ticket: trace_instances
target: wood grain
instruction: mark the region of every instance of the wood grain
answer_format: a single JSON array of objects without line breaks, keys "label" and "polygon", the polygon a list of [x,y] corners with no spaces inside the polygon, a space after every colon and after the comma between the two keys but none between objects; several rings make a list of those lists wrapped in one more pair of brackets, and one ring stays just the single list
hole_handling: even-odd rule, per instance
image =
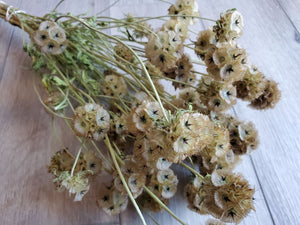
[{"label": "wood grain", "polygon": [[[277,0],[279,4],[282,8],[286,14],[287,17],[293,25],[297,31],[299,36],[300,26],[300,19],[299,15],[300,5],[300,1],[298,0]],[[298,38],[299,40],[299,37]]]},{"label": "wood grain", "polygon": [[[1,145],[0,149],[1,155],[1,165],[0,180],[2,192],[0,198],[0,224],[10,225],[15,224],[26,225],[51,224],[119,224],[118,216],[110,217],[96,207],[96,200],[99,196],[101,188],[96,188],[87,194],[87,198],[80,202],[73,202],[73,198],[63,193],[58,193],[51,181],[52,177],[47,172],[46,166],[54,152],[64,147],[68,147],[75,152],[79,146],[70,132],[62,132],[63,141],[52,135],[51,118],[42,107],[33,88],[34,84],[43,92],[40,87],[40,80],[37,73],[30,70],[31,60],[22,50],[22,33],[20,29],[13,28],[15,31],[8,54],[4,68],[3,78],[0,84],[0,116],[1,126],[0,135]],[[35,0],[29,2],[23,1],[19,7],[34,15],[42,15],[54,8],[58,1],[42,1]],[[60,10],[81,13],[92,9],[94,13],[107,6],[104,0],[100,5],[94,1],[87,1],[83,4],[78,2],[75,4],[65,3],[61,5]],[[58,120],[56,124],[56,128],[66,130],[62,121]],[[4,48],[9,44],[1,38],[0,50]],[[99,187],[99,182],[95,182],[94,186]],[[8,2],[11,6],[15,2]]]},{"label": "wood grain", "polygon": [[[230,8],[236,8],[244,15],[245,27],[243,36],[239,41],[249,54],[250,61],[257,65],[265,74],[280,83],[280,88],[283,92],[281,101],[275,109],[261,112],[250,109],[241,101],[234,109],[239,118],[254,121],[259,131],[261,142],[259,149],[250,157],[246,157],[238,169],[256,189],[256,212],[252,212],[241,224],[248,225],[298,225],[300,220],[300,140],[299,132],[300,128],[299,108],[300,82],[299,76],[300,68],[300,45],[295,36],[300,27],[298,14],[299,0],[279,0],[259,1],[233,0],[229,1],[215,0],[198,0],[200,13],[202,17],[217,18],[221,12]],[[0,197],[0,224],[6,225],[15,224],[26,225],[47,224],[104,224],[137,225],[141,223],[132,206],[119,216],[110,217],[96,207],[95,202],[101,190],[101,180],[94,180],[93,187],[81,203],[75,202],[66,194],[56,192],[45,167],[49,162],[51,155],[60,148],[68,147],[75,152],[79,145],[74,139],[71,133],[66,132],[68,128],[59,119],[54,123],[57,128],[58,135],[52,135],[52,120],[42,107],[33,88],[33,83],[43,94],[38,74],[30,70],[30,59],[22,50],[22,32],[0,20],[0,144],[0,181],[2,191]],[[154,0],[122,0],[105,12],[105,16],[122,17],[127,13],[144,16],[156,16],[165,14],[169,4]],[[104,0],[73,1],[67,0],[60,6],[59,11],[69,11],[75,14],[88,11],[93,14],[112,4],[113,0]],[[170,207],[187,225],[203,224],[208,217],[200,216],[186,208],[186,203],[182,195],[177,195],[171,201]],[[53,8],[59,1],[38,1],[12,0],[7,2],[35,15],[43,15]],[[166,213],[152,214],[162,225],[179,224]],[[176,168],[181,178],[178,193],[182,193],[184,185],[189,179],[189,173]],[[202,21],[193,29],[197,30],[210,26],[212,22]],[[148,224],[154,224],[149,217],[145,215]],[[63,138],[57,138],[60,134]]]},{"label": "wood grain", "polygon": [[[14,29],[13,28],[10,24],[7,23],[3,20],[1,20],[0,23],[0,39],[3,44],[0,45],[0,82],[1,80],[3,75],[5,60],[6,62],[8,52],[10,45]],[[11,1],[11,4],[16,5],[16,7],[19,6],[19,1],[15,0],[16,1]]]},{"label": "wood grain", "polygon": [[300,158],[299,149],[299,130],[300,126],[299,113],[299,91],[300,83],[298,78],[300,69],[299,63],[300,55],[300,45],[294,38],[294,28],[289,19],[276,1],[232,1],[230,3],[219,0],[202,5],[205,9],[203,16],[211,16],[216,11],[220,11],[233,6],[239,9],[244,16],[246,24],[244,34],[239,42],[246,48],[249,53],[250,61],[257,65],[265,75],[277,81],[282,92],[282,98],[275,109],[262,112],[260,112],[247,108],[245,103],[238,104],[235,108],[237,113],[240,118],[253,121],[256,125],[260,135],[261,143],[258,151],[251,156],[252,160],[254,166],[273,219],[275,224],[299,224],[299,193],[299,183],[300,179],[299,166]]}]

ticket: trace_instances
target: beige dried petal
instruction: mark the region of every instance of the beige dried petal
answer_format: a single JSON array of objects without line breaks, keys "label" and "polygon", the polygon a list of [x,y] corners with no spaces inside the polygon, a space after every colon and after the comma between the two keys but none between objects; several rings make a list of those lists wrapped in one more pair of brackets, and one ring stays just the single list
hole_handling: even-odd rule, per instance
[{"label": "beige dried petal", "polygon": [[87,136],[88,130],[88,125],[82,118],[76,117],[73,122],[73,130],[75,131],[76,135],[81,136]]},{"label": "beige dried petal", "polygon": [[257,137],[257,132],[255,126],[252,122],[248,122],[246,123],[242,123],[238,126],[239,136],[242,141],[244,141],[253,137],[253,138]]},{"label": "beige dried petal", "polygon": [[144,109],[144,108],[139,106],[139,107],[134,110],[132,116],[132,120],[135,126],[139,131],[146,132],[151,126],[153,122],[151,118],[149,116]]},{"label": "beige dried petal", "polygon": [[213,111],[218,112],[223,112],[227,110],[231,107],[232,107],[233,104],[229,104],[220,97],[213,97],[209,99],[208,104],[208,108]]},{"label": "beige dried petal", "polygon": [[146,175],[141,173],[133,173],[128,179],[128,185],[133,194],[134,198],[137,198],[143,191],[143,186],[145,185],[146,181]]},{"label": "beige dried petal", "polygon": [[64,42],[66,40],[66,36],[65,31],[61,28],[57,26],[55,27],[51,27],[48,31],[50,38],[50,39],[54,40],[59,43],[59,44]]},{"label": "beige dried petal", "polygon": [[177,190],[177,185],[173,184],[166,184],[162,186],[162,194],[161,192],[162,197],[168,199],[174,196]]},{"label": "beige dried petal", "polygon": [[178,182],[178,180],[176,176],[173,171],[174,170],[168,169],[166,170],[161,170],[157,172],[157,179],[159,183],[164,184],[177,184]]},{"label": "beige dried petal", "polygon": [[214,52],[212,56],[213,56],[213,60],[214,62],[217,66],[221,66],[227,63],[230,63],[232,60],[229,54],[228,49],[229,51],[228,47],[230,46],[226,45],[224,46],[220,47],[222,48],[217,48]]},{"label": "beige dried petal", "polygon": [[162,157],[161,157],[157,160],[156,167],[157,169],[161,170],[165,170],[169,168],[172,164],[172,162],[170,162],[166,159]]},{"label": "beige dried petal", "polygon": [[223,64],[225,65],[220,68],[220,76],[221,80],[226,81],[234,81],[241,80],[243,77],[245,73],[246,69],[247,68],[238,62],[232,62],[234,63]]},{"label": "beige dried petal", "polygon": [[48,32],[44,30],[40,31],[41,30],[37,30],[35,33],[34,38],[33,36],[34,41],[37,45],[41,46],[41,47],[46,45],[46,43],[47,45],[50,39]]},{"label": "beige dried petal", "polygon": [[226,103],[231,105],[235,104],[236,100],[236,88],[230,84],[222,88],[219,92],[220,97],[224,100],[225,100]]},{"label": "beige dried petal", "polygon": [[103,204],[103,200],[98,200],[97,202],[100,208],[101,208],[109,215],[114,216],[112,215],[117,215],[126,209],[128,204],[128,196],[126,195],[124,195],[119,192],[115,190],[109,194],[110,201],[109,199],[109,204],[106,204],[108,203]]},{"label": "beige dried petal", "polygon": [[193,183],[194,187],[198,189],[202,187],[204,183],[204,181],[202,177],[200,177],[196,176],[193,181]]},{"label": "beige dried petal", "polygon": [[118,97],[123,97],[127,94],[128,90],[127,85],[124,79],[120,76],[114,74],[106,75],[101,87],[105,95]]},{"label": "beige dried petal", "polygon": [[48,40],[48,42],[43,45],[41,49],[42,51],[42,52],[51,54],[56,55],[61,53],[60,46],[60,44],[54,40]]},{"label": "beige dried petal", "polygon": [[235,11],[231,13],[230,18],[230,30],[234,31],[240,36],[242,32],[243,26],[244,26],[242,14],[237,11]]},{"label": "beige dried petal", "polygon": [[101,105],[89,103],[84,106],[80,106],[75,109],[75,113],[72,125],[72,127],[76,134],[83,137],[92,138],[95,140],[101,140],[110,128],[110,118],[108,113]]},{"label": "beige dried petal", "polygon": [[101,173],[102,166],[102,162],[100,158],[96,156],[95,152],[91,151],[86,151],[83,155],[83,157],[86,162],[87,170],[89,170],[93,172],[93,176],[94,175]]},{"label": "beige dried petal", "polygon": [[39,30],[42,31],[49,31],[49,29],[56,27],[58,27],[57,23],[56,23],[52,21],[45,21],[41,22],[41,23],[39,27]]},{"label": "beige dried petal", "polygon": [[215,170],[212,174],[211,176],[211,180],[214,186],[218,187],[228,184],[229,180],[228,181],[230,174],[231,173],[229,173],[225,170],[226,171],[222,170]]}]

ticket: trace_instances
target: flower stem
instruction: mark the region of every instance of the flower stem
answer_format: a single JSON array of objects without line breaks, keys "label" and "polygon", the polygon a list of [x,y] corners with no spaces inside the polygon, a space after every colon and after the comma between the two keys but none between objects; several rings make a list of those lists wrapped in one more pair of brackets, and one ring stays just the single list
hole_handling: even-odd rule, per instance
[{"label": "flower stem", "polygon": [[182,162],[179,164],[184,167],[190,171],[196,176],[200,177],[201,178],[205,178],[195,170],[186,164]]},{"label": "flower stem", "polygon": [[123,45],[127,48],[129,49],[139,62],[141,64],[142,68],[146,75],[152,87],[158,102],[161,108],[165,118],[167,122],[169,122],[169,118],[168,118],[161,101],[159,95],[147,70],[144,64],[140,58],[136,53],[136,52],[132,50],[130,46],[129,46],[125,43],[116,37],[112,36],[111,36],[93,28],[83,21],[79,19],[69,16],[69,17],[74,19],[80,22],[87,27],[91,29],[104,36],[114,40]]},{"label": "flower stem", "polygon": [[77,163],[80,155],[81,154],[82,146],[81,146],[78,152],[74,163],[71,171],[71,177],[72,177]]},{"label": "flower stem", "polygon": [[183,225],[186,225],[186,223],[185,223],[176,216],[162,201],[153,193],[145,186],[143,187],[146,192],[161,206],[175,219],[180,223]]},{"label": "flower stem", "polygon": [[147,225],[143,216],[132,194],[122,173],[119,166],[115,156],[115,153],[112,147],[107,134],[106,133],[104,141],[107,146],[109,150],[114,164],[117,170],[121,180],[124,185],[125,188],[129,196],[129,197],[137,211],[139,215],[143,225]]}]

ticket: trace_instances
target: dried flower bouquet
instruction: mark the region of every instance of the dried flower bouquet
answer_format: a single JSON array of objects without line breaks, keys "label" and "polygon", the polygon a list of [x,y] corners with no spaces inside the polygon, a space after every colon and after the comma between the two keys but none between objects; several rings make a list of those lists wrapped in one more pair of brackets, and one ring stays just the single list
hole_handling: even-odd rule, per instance
[{"label": "dried flower bouquet", "polygon": [[[154,18],[127,16],[124,20],[100,16],[87,17],[83,15],[62,14],[55,11],[61,1],[54,10],[42,17],[33,16],[18,10],[0,1],[0,17],[19,27],[29,35],[31,43],[24,44],[24,50],[32,59],[32,68],[40,72],[42,82],[49,96],[40,102],[51,115],[63,119],[81,142],[75,155],[66,148],[55,153],[47,169],[53,176],[58,190],[75,194],[75,201],[80,201],[90,188],[89,180],[95,176],[103,176],[103,171],[111,175],[111,182],[101,196],[97,201],[98,206],[110,215],[116,215],[125,210],[130,199],[139,214],[143,224],[146,224],[140,209],[156,212],[164,209],[180,223],[185,224],[167,206],[169,201],[175,194],[179,180],[172,169],[172,164],[177,164],[191,172],[194,178],[186,185],[184,193],[190,209],[202,214],[209,214],[219,220],[208,220],[207,224],[239,223],[254,208],[253,203],[254,190],[243,176],[232,171],[244,155],[250,153],[258,147],[258,135],[253,123],[241,121],[225,112],[236,104],[237,98],[247,101],[252,108],[262,110],[274,107],[280,98],[280,92],[275,81],[267,77],[248,61],[246,50],[237,45],[237,39],[242,35],[243,23],[242,15],[234,9],[223,12],[218,20],[213,20],[214,26],[206,30],[198,31],[198,37],[194,40],[189,40],[190,28],[198,19],[208,19],[199,17],[198,6],[195,0],[179,0],[168,8],[168,15]],[[152,20],[162,20],[162,26],[154,29],[148,23]],[[163,80],[174,86],[175,94],[167,92]],[[192,49],[199,59],[195,61],[186,53],[186,49]],[[119,35],[109,35],[106,31],[112,28],[119,28]],[[202,72],[196,68],[195,64],[199,65],[207,72]]]}]

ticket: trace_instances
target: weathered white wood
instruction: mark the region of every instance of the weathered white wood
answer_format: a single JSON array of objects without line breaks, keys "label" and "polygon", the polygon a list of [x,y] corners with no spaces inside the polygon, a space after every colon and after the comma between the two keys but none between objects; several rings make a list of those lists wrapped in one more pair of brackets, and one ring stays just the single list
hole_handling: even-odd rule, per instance
[{"label": "weathered white wood", "polygon": [[296,36],[296,32],[295,30],[295,35],[298,39],[300,41],[299,33],[300,31],[300,19],[299,15],[300,7],[300,1],[298,0],[278,0],[278,2],[285,12],[287,16],[294,25],[296,27],[297,31],[298,34]]},{"label": "weathered white wood", "polygon": [[[10,45],[10,40],[11,40],[14,29],[11,25],[7,23],[3,20],[1,20],[0,23],[0,39],[3,44],[0,44],[0,80],[1,80],[3,73],[4,68],[4,64],[6,60],[8,52]],[[18,6],[18,1],[16,0],[15,1],[11,1],[11,4]]]},{"label": "weathered white wood", "polygon": [[253,121],[256,125],[260,135],[261,143],[258,151],[254,153],[252,157],[256,171],[273,218],[276,224],[298,224],[300,216],[299,212],[300,204],[299,188],[300,184],[299,161],[300,163],[299,142],[299,130],[300,126],[299,113],[299,88],[300,86],[299,75],[300,44],[295,40],[294,33],[294,28],[285,14],[276,1],[241,1],[235,0],[228,2],[219,0],[215,1],[203,1],[203,16],[219,16],[216,12],[235,7],[244,14],[245,24],[244,34],[239,42],[246,48],[249,54],[250,61],[257,65],[266,76],[271,77],[277,81],[282,92],[282,98],[275,109],[263,112],[252,110],[246,107],[246,103],[240,103],[235,107],[236,111],[240,118]]},{"label": "weathered white wood", "polygon": [[[108,216],[96,206],[96,201],[99,197],[101,189],[101,184],[99,180],[91,184],[91,190],[82,202],[73,202],[73,196],[69,197],[67,193],[58,193],[51,181],[53,177],[47,173],[46,165],[50,163],[51,156],[58,150],[68,146],[72,152],[76,152],[80,146],[71,133],[61,120],[57,121],[56,126],[61,135],[62,141],[52,134],[51,118],[45,111],[40,103],[32,85],[36,85],[43,95],[43,90],[40,86],[40,79],[36,72],[30,71],[31,60],[22,50],[22,31],[16,28],[4,67],[3,77],[0,84],[0,121],[1,125],[0,134],[1,152],[0,175],[1,190],[0,201],[0,224],[6,225],[15,224],[25,225],[48,224],[119,224],[118,216],[112,217]],[[90,10],[94,13],[108,6],[106,0],[96,4],[93,0],[83,2],[79,1],[74,2],[68,1],[62,4],[59,10],[64,11],[71,11],[75,13],[81,13]],[[42,15],[50,11],[60,1],[23,1],[20,8],[34,15]],[[1,21],[0,44],[0,50],[5,49],[9,43],[9,39],[3,36],[4,32],[10,32],[10,25]],[[14,5],[15,1],[8,1],[9,4]]]}]

